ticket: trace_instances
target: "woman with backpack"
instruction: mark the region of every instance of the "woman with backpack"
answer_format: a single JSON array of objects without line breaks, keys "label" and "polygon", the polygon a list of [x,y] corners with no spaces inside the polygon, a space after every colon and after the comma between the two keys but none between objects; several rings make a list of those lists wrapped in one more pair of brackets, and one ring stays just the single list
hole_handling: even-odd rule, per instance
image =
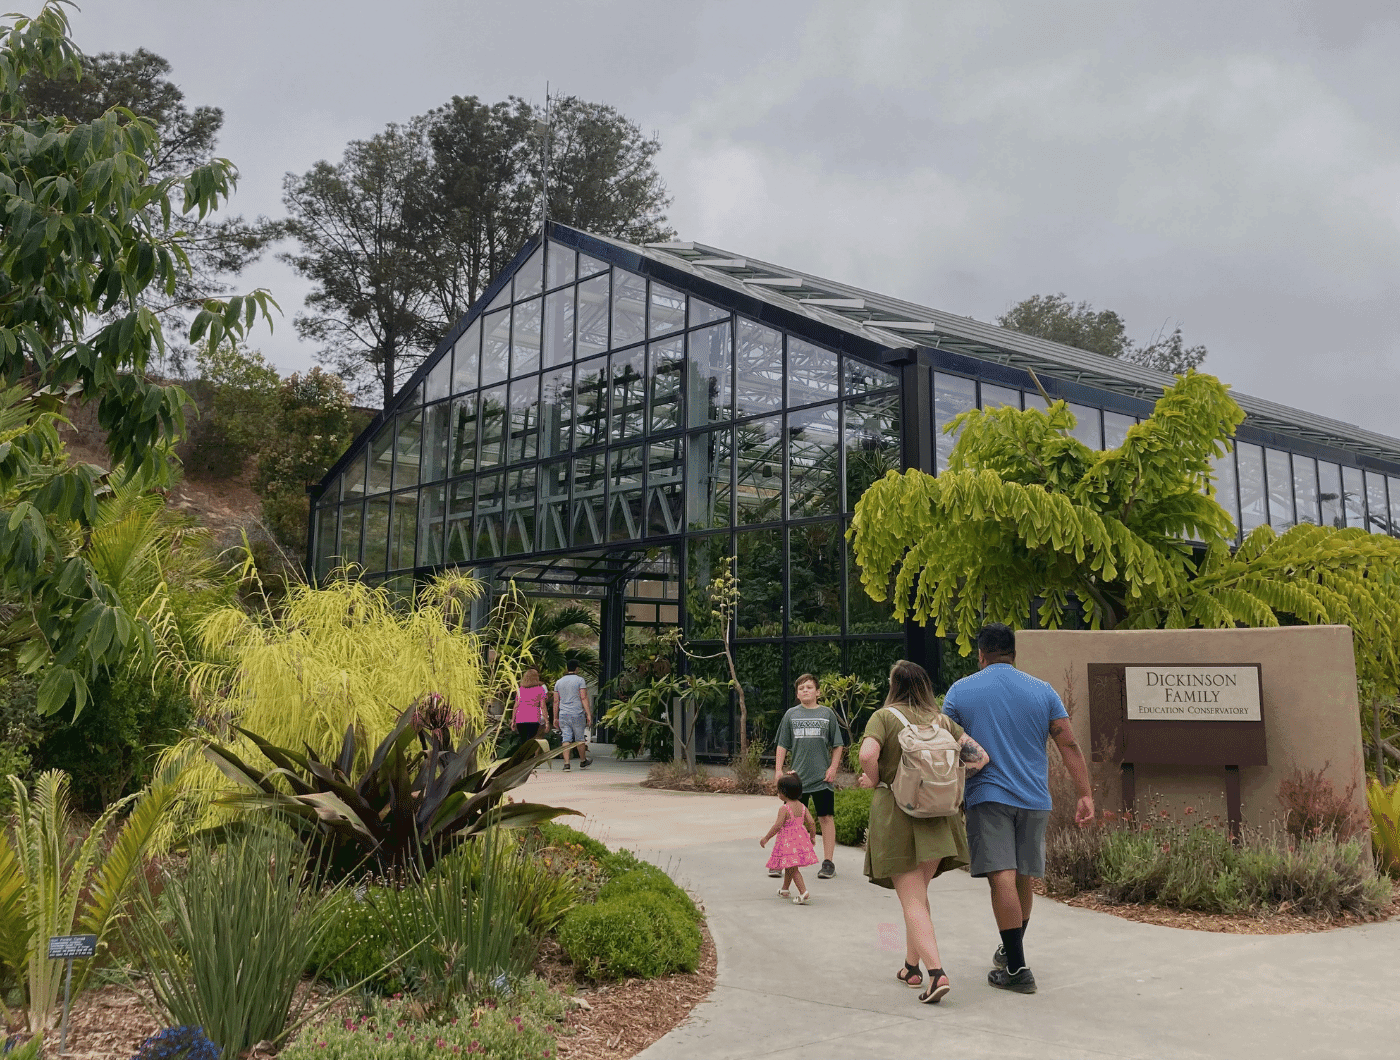
[{"label": "woman with backpack", "polygon": [[917,998],[921,1003],[938,1003],[950,990],[950,981],[942,968],[926,890],[931,880],[945,871],[970,864],[966,833],[959,811],[965,773],[982,769],[990,762],[986,752],[954,722],[941,714],[928,673],[916,664],[902,659],[891,667],[887,700],[867,723],[859,754],[861,772],[857,785],[874,789],[867,833],[865,873],[872,883],[895,890],[900,901],[906,928],[906,960],[896,979],[913,988],[926,985],[920,962],[927,968],[927,985]]}]

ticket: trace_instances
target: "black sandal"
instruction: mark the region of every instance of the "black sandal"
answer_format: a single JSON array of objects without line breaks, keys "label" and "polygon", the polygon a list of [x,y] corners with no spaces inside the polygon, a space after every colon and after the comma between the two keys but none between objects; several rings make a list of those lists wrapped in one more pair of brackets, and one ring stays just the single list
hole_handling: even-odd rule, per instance
[{"label": "black sandal", "polygon": [[[951,985],[942,967],[928,970],[930,984],[927,990],[919,995],[918,1001],[927,1004],[937,1004],[951,991]],[[941,979],[943,985],[939,985]]]},{"label": "black sandal", "polygon": [[923,985],[923,974],[917,963],[911,964],[906,962],[903,969],[897,973],[896,978],[905,985],[912,988],[917,988]]}]

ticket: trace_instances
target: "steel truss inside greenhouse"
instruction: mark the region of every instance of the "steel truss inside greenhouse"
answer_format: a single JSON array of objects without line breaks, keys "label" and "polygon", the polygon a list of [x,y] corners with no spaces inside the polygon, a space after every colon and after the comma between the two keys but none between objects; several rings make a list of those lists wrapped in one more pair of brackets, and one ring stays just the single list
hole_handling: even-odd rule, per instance
[{"label": "steel truss inside greenhouse", "polygon": [[[754,725],[768,732],[791,700],[790,681],[801,673],[848,672],[878,681],[901,655],[939,669],[940,647],[929,631],[892,622],[888,607],[864,596],[844,532],[862,490],[889,469],[944,467],[953,441],[941,430],[959,411],[978,406],[1044,407],[1031,373],[1052,397],[1066,400],[1079,420],[1074,434],[1093,447],[1115,447],[1171,381],[1171,376],[697,244],[678,242],[640,247],[551,223],[548,239],[529,243],[312,492],[311,566],[318,578],[346,563],[402,589],[446,567],[469,568],[497,590],[510,582],[533,594],[600,599],[603,680],[620,672],[626,626],[681,626],[698,654],[716,652],[720,635],[703,592],[732,556],[743,597],[731,634]],[[1400,441],[1237,393],[1246,414],[1234,452],[1217,464],[1219,495],[1241,531],[1311,522],[1400,533]],[[724,755],[735,741],[733,704],[706,713],[698,734],[700,754]],[[720,677],[721,659],[691,663]]]}]

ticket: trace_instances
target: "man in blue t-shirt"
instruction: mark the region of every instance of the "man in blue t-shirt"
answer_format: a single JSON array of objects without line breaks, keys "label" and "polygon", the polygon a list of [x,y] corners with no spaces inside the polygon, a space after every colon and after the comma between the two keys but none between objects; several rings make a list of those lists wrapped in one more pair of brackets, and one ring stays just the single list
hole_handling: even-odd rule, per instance
[{"label": "man in blue t-shirt", "polygon": [[998,623],[986,625],[978,635],[979,672],[955,683],[946,694],[942,713],[959,724],[988,754],[991,764],[967,778],[964,794],[972,876],[988,878],[993,909],[1002,942],[993,957],[994,966],[987,978],[993,987],[1034,994],[1037,984],[1024,959],[1023,939],[1032,907],[1032,878],[1044,876],[1045,830],[1052,804],[1048,783],[1047,737],[1053,738],[1080,795],[1074,819],[1079,826],[1093,819],[1095,813],[1087,765],[1076,742],[1066,710],[1052,685],[1015,669],[1015,634],[1008,626]]}]

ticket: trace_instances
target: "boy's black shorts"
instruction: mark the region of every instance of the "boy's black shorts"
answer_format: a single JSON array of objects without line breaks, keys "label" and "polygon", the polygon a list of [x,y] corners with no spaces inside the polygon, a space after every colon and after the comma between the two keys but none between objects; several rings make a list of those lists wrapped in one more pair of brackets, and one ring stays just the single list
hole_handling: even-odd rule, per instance
[{"label": "boy's black shorts", "polygon": [[809,792],[804,792],[802,798],[804,802],[811,810],[813,816],[817,818],[834,816],[834,791],[828,788]]}]

